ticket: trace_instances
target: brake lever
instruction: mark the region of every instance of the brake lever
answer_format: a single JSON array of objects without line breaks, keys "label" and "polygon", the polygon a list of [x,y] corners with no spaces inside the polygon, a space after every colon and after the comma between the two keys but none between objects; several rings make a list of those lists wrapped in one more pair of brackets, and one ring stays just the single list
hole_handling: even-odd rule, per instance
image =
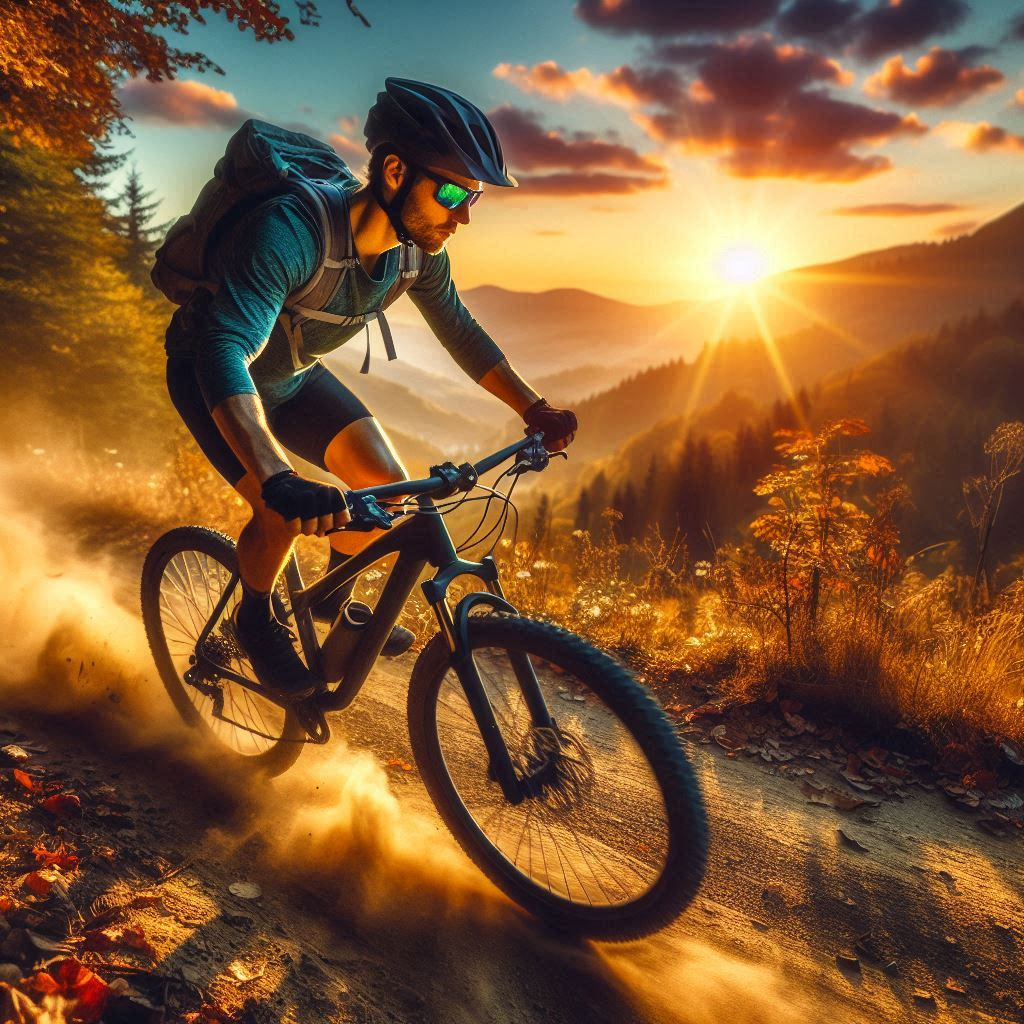
[{"label": "brake lever", "polygon": [[347,531],[366,532],[375,529],[392,529],[392,515],[379,505],[373,494],[354,497],[349,496],[349,510],[352,521],[342,528]]}]

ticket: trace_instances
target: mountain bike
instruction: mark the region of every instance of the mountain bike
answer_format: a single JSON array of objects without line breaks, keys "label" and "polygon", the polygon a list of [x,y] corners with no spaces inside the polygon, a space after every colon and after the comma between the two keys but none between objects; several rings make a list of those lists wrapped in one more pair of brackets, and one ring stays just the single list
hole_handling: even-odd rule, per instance
[{"label": "mountain bike", "polygon": [[[563,628],[521,616],[507,600],[491,553],[474,562],[459,556],[485,522],[491,500],[502,500],[501,536],[517,480],[526,472],[544,470],[550,457],[537,433],[471,464],[432,466],[430,477],[344,492],[353,519],[344,529],[384,531],[365,548],[307,587],[293,551],[273,600],[279,618],[294,625],[306,662],[323,684],[315,695],[293,704],[274,699],[260,686],[234,634],[231,612],[241,596],[234,545],[224,534],[198,526],[176,528],[155,541],[142,572],[142,611],[148,638],[164,685],[181,716],[220,746],[226,758],[274,774],[288,769],[307,744],[324,744],[331,738],[327,715],[351,706],[425,568],[434,571],[420,586],[440,630],[423,648],[412,670],[407,699],[407,723],[415,762],[441,818],[470,858],[510,898],[559,929],[596,938],[624,940],[651,933],[676,918],[694,897],[703,877],[709,839],[701,793],[677,731],[648,690],[619,662]],[[354,642],[338,621],[320,642],[310,607],[391,554],[396,555],[369,621]],[[457,549],[444,517],[465,502],[487,500],[480,528]],[[461,576],[479,585],[451,606],[448,587]],[[488,488],[479,477],[512,458],[515,462]],[[506,494],[496,489],[505,477],[513,478]]]}]

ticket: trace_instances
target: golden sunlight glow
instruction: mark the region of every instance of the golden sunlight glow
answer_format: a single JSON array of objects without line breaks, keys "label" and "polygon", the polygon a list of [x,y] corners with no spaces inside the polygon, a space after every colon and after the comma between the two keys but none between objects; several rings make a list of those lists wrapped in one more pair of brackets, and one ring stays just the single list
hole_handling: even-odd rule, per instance
[{"label": "golden sunlight glow", "polygon": [[750,243],[737,243],[729,246],[719,251],[714,261],[715,270],[722,281],[733,286],[748,286],[763,278],[769,271],[769,260],[764,250]]}]

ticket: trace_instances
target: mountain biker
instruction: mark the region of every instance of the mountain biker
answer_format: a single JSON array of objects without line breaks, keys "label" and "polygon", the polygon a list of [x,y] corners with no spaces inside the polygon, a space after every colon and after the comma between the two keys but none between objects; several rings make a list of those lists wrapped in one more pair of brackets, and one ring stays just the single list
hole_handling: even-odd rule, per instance
[{"label": "mountain biker", "polygon": [[[318,360],[357,334],[362,327],[318,322],[305,325],[305,347],[318,358],[299,370],[278,319],[284,300],[313,275],[319,264],[318,225],[299,197],[288,194],[266,199],[244,214],[213,247],[208,257],[217,292],[202,290],[176,311],[167,332],[167,379],[171,400],[211,463],[248,503],[253,515],[238,537],[237,556],[243,593],[235,615],[235,631],[261,682],[279,698],[298,699],[314,692],[316,681],[295,650],[295,637],[274,615],[270,595],[298,534],[319,536],[350,521],[340,488],[297,475],[287,451],[325,469],[351,489],[410,478],[386,433],[367,407]],[[375,309],[399,274],[399,246],[413,243],[425,252],[422,270],[408,293],[435,334],[464,372],[524,418],[529,433],[541,429],[548,450],[561,450],[573,440],[577,420],[571,411],[551,408],[512,368],[497,345],[463,306],[452,282],[445,242],[470,219],[470,208],[487,186],[513,187],[495,131],[481,109],[446,88],[390,77],[369,113],[364,130],[370,155],[367,186],[353,185],[348,198],[349,230],[360,265],[346,275],[326,310],[345,318]],[[334,568],[374,539],[380,531],[332,533],[329,568]],[[313,608],[315,617],[333,622],[351,601],[354,581]],[[382,653],[393,657],[410,647],[415,635],[396,625]]]}]

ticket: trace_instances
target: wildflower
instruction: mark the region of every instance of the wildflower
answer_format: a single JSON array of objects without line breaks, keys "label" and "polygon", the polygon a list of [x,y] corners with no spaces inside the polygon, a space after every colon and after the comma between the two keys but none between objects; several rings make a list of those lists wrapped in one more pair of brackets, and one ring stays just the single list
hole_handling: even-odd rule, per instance
[{"label": "wildflower", "polygon": [[694,574],[698,577],[705,577],[709,574],[711,567],[710,561],[697,561],[694,566]]},{"label": "wildflower", "polygon": [[533,563],[531,568],[536,571],[543,571],[552,568],[552,563],[542,560],[538,560]]},{"label": "wildflower", "polygon": [[599,618],[603,615],[603,610],[600,604],[595,604],[590,607],[589,612],[590,616],[594,618]]},{"label": "wildflower", "polygon": [[520,579],[524,579],[531,578],[532,575],[530,571],[526,570],[520,570],[515,573],[515,578]]}]

